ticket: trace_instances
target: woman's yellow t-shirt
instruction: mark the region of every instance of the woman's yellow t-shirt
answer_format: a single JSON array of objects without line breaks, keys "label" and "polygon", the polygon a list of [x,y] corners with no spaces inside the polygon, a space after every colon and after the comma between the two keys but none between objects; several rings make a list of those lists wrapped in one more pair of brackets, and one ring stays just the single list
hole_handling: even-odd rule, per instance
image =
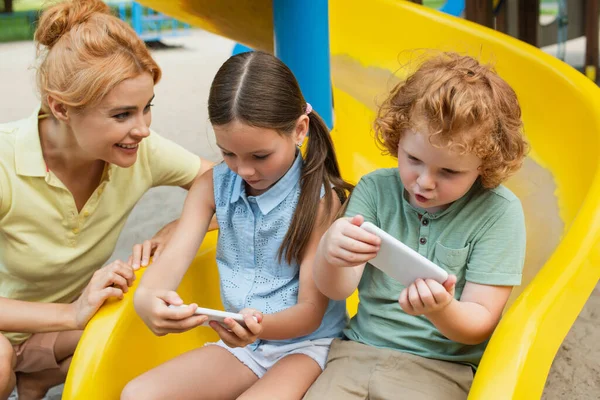
[{"label": "woman's yellow t-shirt", "polygon": [[[41,148],[38,129],[38,109],[28,119],[0,125],[0,297],[33,302],[54,303],[68,303],[75,300],[89,281],[93,273],[107,262],[114,250],[119,236],[128,216],[137,202],[148,189],[163,185],[182,186],[190,183],[196,176],[200,168],[200,158],[176,144],[153,133],[140,143],[137,161],[129,168],[121,168],[111,164],[106,167],[100,184],[79,213],[72,195],[55,175],[46,169]],[[11,343],[17,344],[27,339],[31,334],[17,333],[4,333]]]}]

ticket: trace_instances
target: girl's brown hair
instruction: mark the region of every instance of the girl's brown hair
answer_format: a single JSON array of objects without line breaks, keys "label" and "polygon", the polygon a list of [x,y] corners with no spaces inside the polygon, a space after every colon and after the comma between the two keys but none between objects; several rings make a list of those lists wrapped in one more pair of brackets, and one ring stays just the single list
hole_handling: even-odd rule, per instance
[{"label": "girl's brown hair", "polygon": [[[276,130],[282,135],[291,135],[300,117],[306,113],[307,103],[291,70],[282,62],[272,55],[261,52],[247,52],[233,56],[224,63],[216,74],[211,87],[208,104],[209,121],[216,126],[224,125],[236,121],[251,126]],[[325,208],[331,218],[334,214],[332,210],[332,187],[343,203],[353,186],[342,179],[328,128],[316,112],[308,113],[309,121],[309,137],[301,177],[301,194],[290,226],[279,250],[279,257],[284,257],[289,264],[294,260],[301,262],[302,256],[317,222],[321,188],[325,188]]]},{"label": "girl's brown hair", "polygon": [[155,84],[160,80],[161,70],[151,56],[144,43],[130,26],[111,14],[108,6],[100,0],[74,0],[59,3],[50,7],[42,13],[35,35],[38,50],[39,64],[37,72],[38,87],[41,95],[42,109],[48,113],[47,97],[51,96],[63,104],[79,109],[95,106],[120,82],[146,72],[151,74]]},{"label": "girl's brown hair", "polygon": [[529,147],[522,133],[521,111],[515,92],[503,79],[498,76],[490,65],[483,65],[473,58],[453,53],[443,53],[425,61],[412,75],[394,87],[380,108],[374,126],[377,141],[388,154],[396,155],[401,137],[409,130],[427,130],[431,143],[441,147],[450,146],[460,151],[473,153],[482,160],[480,171],[482,185],[487,188],[496,187],[521,167]]}]

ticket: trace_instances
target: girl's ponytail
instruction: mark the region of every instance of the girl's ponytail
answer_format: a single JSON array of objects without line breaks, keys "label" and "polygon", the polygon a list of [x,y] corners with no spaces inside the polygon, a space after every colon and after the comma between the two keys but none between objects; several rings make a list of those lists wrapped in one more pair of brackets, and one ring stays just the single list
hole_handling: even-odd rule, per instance
[{"label": "girl's ponytail", "polygon": [[331,140],[329,130],[323,120],[315,111],[308,113],[309,121],[309,136],[301,179],[301,192],[296,210],[279,252],[279,257],[283,256],[285,250],[285,261],[290,263],[294,260],[300,260],[317,222],[316,218],[318,214],[319,205],[321,198],[321,186],[325,191],[325,208],[330,214],[332,209],[332,189],[335,191],[341,203],[344,203],[349,193],[353,190],[354,186],[342,180],[333,144]]}]

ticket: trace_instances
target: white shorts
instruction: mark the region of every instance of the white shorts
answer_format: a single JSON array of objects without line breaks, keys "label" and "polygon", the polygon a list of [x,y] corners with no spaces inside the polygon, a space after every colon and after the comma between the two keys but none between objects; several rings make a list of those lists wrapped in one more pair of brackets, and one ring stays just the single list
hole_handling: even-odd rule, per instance
[{"label": "white shorts", "polygon": [[333,338],[323,338],[325,339],[308,340],[300,342],[280,345],[268,343],[262,343],[254,350],[250,349],[249,346],[244,347],[230,348],[221,340],[214,343],[208,343],[205,345],[217,345],[227,350],[252,371],[256,375],[260,378],[277,362],[286,356],[293,354],[305,354],[318,363],[322,370],[324,370],[330,347]]}]

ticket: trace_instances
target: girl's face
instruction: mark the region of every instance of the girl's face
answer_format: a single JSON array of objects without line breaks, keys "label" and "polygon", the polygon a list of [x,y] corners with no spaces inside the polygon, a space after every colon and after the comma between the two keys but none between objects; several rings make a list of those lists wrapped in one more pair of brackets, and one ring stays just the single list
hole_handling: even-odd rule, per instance
[{"label": "girl's face", "polygon": [[297,143],[302,142],[308,130],[308,116],[301,116],[292,135],[283,135],[272,129],[255,127],[235,121],[224,125],[214,126],[216,141],[229,168],[243,179],[247,185],[247,194],[257,196],[265,192],[281,179],[292,165],[296,157]]},{"label": "girl's face", "polygon": [[91,160],[101,160],[125,168],[129,167],[135,163],[140,142],[150,134],[149,128],[151,121],[151,102],[154,96],[154,83],[152,77],[149,73],[143,73],[136,77],[125,80],[113,88],[97,106],[78,111],[68,109],[68,124],[82,153]]},{"label": "girl's face", "polygon": [[479,176],[479,169],[482,160],[472,154],[461,154],[448,148],[437,148],[430,143],[428,135],[409,131],[404,134],[399,143],[398,150],[398,167],[401,180],[409,195],[409,200],[412,205],[422,208],[431,213],[439,212],[463,196],[468,192]]}]

